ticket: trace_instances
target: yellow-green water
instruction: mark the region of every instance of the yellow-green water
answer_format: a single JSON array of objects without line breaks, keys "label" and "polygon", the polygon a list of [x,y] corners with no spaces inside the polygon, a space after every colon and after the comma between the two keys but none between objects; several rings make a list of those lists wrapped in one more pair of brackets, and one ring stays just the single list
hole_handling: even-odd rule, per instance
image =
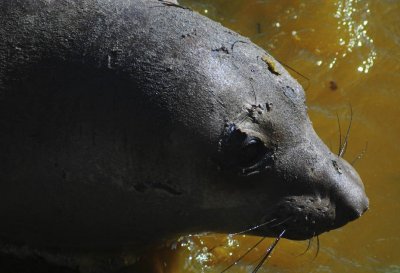
[{"label": "yellow-green water", "polygon": [[[296,70],[309,79],[293,74],[305,86],[310,117],[319,136],[334,150],[338,150],[339,136],[336,114],[339,113],[343,131],[350,119],[350,104],[353,111],[353,124],[351,128],[349,148],[344,158],[352,162],[369,143],[364,157],[356,162],[356,168],[363,179],[370,202],[370,210],[360,219],[341,229],[320,235],[320,251],[315,259],[317,240],[312,241],[311,249],[305,255],[300,255],[307,247],[307,242],[281,241],[271,258],[259,272],[400,272],[400,167],[400,147],[399,143],[400,131],[400,0],[341,0],[335,1],[263,0],[182,0],[180,2],[248,37],[267,50],[280,61]],[[156,272],[220,272],[260,239],[241,236],[228,241],[225,235],[224,236],[192,237],[172,251],[168,246],[148,257]],[[227,272],[250,272],[273,239],[266,239],[264,243]]]}]

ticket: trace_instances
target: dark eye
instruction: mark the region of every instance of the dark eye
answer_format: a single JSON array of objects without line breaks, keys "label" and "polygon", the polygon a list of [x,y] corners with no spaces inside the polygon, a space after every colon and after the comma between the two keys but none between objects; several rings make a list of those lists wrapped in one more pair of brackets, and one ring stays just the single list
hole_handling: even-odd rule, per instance
[{"label": "dark eye", "polygon": [[230,124],[225,130],[219,143],[219,159],[220,167],[225,170],[230,170],[238,173],[241,175],[248,175],[261,172],[273,164],[273,157],[272,159],[273,152],[272,148],[269,148],[257,137],[249,135],[237,128],[234,124]]},{"label": "dark eye", "polygon": [[239,157],[240,165],[243,167],[247,167],[253,165],[259,161],[265,155],[266,151],[265,147],[261,140],[256,137],[253,137],[249,136],[243,141]]}]

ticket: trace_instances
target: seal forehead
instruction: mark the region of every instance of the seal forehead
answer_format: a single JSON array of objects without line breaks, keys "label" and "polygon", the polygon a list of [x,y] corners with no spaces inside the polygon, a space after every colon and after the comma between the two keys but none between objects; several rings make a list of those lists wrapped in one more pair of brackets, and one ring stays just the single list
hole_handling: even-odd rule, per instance
[{"label": "seal forehead", "polygon": [[[298,124],[299,120],[304,119],[302,122],[306,121],[306,114],[304,102],[305,98],[304,92],[300,85],[277,63],[277,65],[282,71],[280,75],[275,75],[268,70],[265,64],[259,57],[266,53],[262,50],[246,43],[240,43],[231,51],[213,54],[208,58],[201,59],[200,67],[211,81],[213,92],[220,100],[224,104],[229,106],[227,110],[228,119],[233,120],[240,119],[243,113],[251,111],[253,107],[258,107],[254,113],[265,112],[264,119],[278,123],[287,124]],[[254,122],[262,123],[262,118],[260,115],[257,120],[252,117]],[[288,117],[284,120],[278,120],[283,116]],[[237,68],[239,64],[241,69]]]}]

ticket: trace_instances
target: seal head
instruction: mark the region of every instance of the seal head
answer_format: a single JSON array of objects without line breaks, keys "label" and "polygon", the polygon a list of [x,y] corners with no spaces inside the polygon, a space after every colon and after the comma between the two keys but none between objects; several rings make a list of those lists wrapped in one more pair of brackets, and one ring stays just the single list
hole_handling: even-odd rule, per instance
[{"label": "seal head", "polygon": [[40,248],[72,251],[138,249],[146,245],[187,233],[210,231],[232,233],[270,222],[251,232],[264,236],[275,236],[284,229],[286,238],[305,239],[341,226],[358,217],[368,208],[368,202],[361,180],[353,167],[331,152],[315,133],[306,112],[304,90],[270,55],[247,39],[198,14],[174,5],[163,5],[162,1],[144,0],[50,1],[5,0],[0,3],[0,157],[0,241]]}]

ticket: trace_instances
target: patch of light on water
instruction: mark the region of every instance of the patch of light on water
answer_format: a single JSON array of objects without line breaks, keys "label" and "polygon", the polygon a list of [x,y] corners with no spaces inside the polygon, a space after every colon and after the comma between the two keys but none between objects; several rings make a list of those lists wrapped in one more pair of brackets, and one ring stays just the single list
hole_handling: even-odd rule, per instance
[{"label": "patch of light on water", "polygon": [[227,246],[232,247],[239,247],[239,243],[238,240],[235,240],[232,235],[228,235],[227,238]]},{"label": "patch of light on water", "polygon": [[212,259],[212,255],[209,251],[208,253],[208,249],[207,249],[197,253],[195,260],[204,267],[208,267],[207,263]]},{"label": "patch of light on water", "polygon": [[[346,51],[350,53],[358,49],[366,48],[368,53],[357,67],[357,72],[368,73],[373,65],[376,58],[376,53],[373,39],[369,36],[367,31],[368,19],[371,12],[367,3],[366,3],[361,0],[341,0],[337,2],[337,9],[334,15],[339,20],[337,29],[345,29],[348,36],[347,38],[341,37],[338,42],[340,46],[346,47]],[[336,57],[329,63],[329,68],[333,68],[337,61]],[[342,54],[342,58],[346,56],[346,54]]]},{"label": "patch of light on water", "polygon": [[[187,272],[192,272],[205,273],[214,272],[216,263],[217,265],[219,261],[226,261],[238,255],[236,252],[240,247],[239,237],[232,235],[228,235],[219,243],[210,246],[211,243],[203,240],[209,235],[194,235],[184,236],[178,239],[176,243],[171,246],[172,249],[179,247],[186,250],[189,253],[184,262],[184,267]],[[240,238],[246,238],[246,235],[241,235]]]}]

